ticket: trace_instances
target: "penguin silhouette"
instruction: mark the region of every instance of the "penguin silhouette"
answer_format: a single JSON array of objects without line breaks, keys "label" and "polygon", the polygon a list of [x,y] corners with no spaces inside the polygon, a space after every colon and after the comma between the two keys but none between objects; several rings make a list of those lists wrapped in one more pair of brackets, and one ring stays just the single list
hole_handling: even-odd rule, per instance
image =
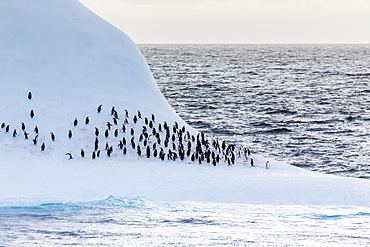
[{"label": "penguin silhouette", "polygon": [[150,158],[150,148],[151,147],[147,146],[146,151],[146,157],[149,158]]},{"label": "penguin silhouette", "polygon": [[31,110],[30,112],[30,116],[32,119],[35,115],[33,110]]},{"label": "penguin silhouette", "polygon": [[107,126],[108,130],[110,130],[112,125],[110,122],[107,122]]},{"label": "penguin silhouette", "polygon": [[86,157],[85,156],[85,153],[83,149],[82,148],[80,153],[82,158]]},{"label": "penguin silhouette", "polygon": [[99,105],[97,109],[97,113],[100,113],[102,109],[102,105]]},{"label": "penguin silhouette", "polygon": [[28,92],[28,99],[31,100],[32,98],[32,93],[30,92]]},{"label": "penguin silhouette", "polygon": [[73,124],[75,128],[78,124],[78,121],[76,117],[73,123]]},{"label": "penguin silhouette", "polygon": [[2,123],[1,126],[1,128],[5,128],[6,124],[4,123]]},{"label": "penguin silhouette", "polygon": [[111,113],[111,115],[114,115],[115,110],[116,111],[114,106],[112,106]]},{"label": "penguin silhouette", "polygon": [[72,131],[70,129],[68,133],[68,138],[71,139],[72,137]]},{"label": "penguin silhouette", "polygon": [[38,130],[39,131],[37,126],[35,126],[34,131],[37,135],[38,134]]},{"label": "penguin silhouette", "polygon": [[10,128],[10,125],[7,125],[5,129],[6,133],[8,133]]},{"label": "penguin silhouette", "polygon": [[17,132],[15,128],[13,132],[13,133],[12,137],[13,136],[14,139],[17,135]]},{"label": "penguin silhouette", "polygon": [[270,168],[269,161],[266,161],[266,169],[269,169]]},{"label": "penguin silhouette", "polygon": [[33,140],[33,144],[36,145],[37,145],[37,140],[38,136],[37,134]]},{"label": "penguin silhouette", "polygon": [[55,136],[53,132],[50,133],[51,137],[51,140],[54,141],[55,141]]},{"label": "penguin silhouette", "polygon": [[22,122],[21,125],[21,129],[24,131],[26,127],[25,126],[24,122]]},{"label": "penguin silhouette", "polygon": [[88,125],[90,121],[89,117],[87,116],[85,119],[85,124]]},{"label": "penguin silhouette", "polygon": [[105,137],[108,138],[109,136],[109,130],[107,128],[105,131]]},{"label": "penguin silhouette", "polygon": [[65,154],[69,156],[69,160],[74,158],[72,157],[71,153],[67,153]]},{"label": "penguin silhouette", "polygon": [[95,136],[98,136],[99,134],[99,130],[96,126],[95,128]]},{"label": "penguin silhouette", "polygon": [[45,144],[43,142],[41,146],[41,151],[44,151],[45,149]]},{"label": "penguin silhouette", "polygon": [[95,159],[96,157],[95,151],[93,151],[92,154],[92,159]]},{"label": "penguin silhouette", "polygon": [[29,133],[28,133],[24,131],[24,136],[25,140],[28,140]]},{"label": "penguin silhouette", "polygon": [[142,118],[141,113],[138,109],[138,118],[142,119],[140,118]]}]

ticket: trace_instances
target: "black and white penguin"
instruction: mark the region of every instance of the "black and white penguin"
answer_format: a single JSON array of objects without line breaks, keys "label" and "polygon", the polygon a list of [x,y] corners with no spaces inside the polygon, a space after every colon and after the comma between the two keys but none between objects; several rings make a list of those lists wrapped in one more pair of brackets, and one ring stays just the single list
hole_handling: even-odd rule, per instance
[{"label": "black and white penguin", "polygon": [[96,154],[94,150],[92,153],[92,159],[95,159],[96,158]]},{"label": "black and white penguin", "polygon": [[101,156],[101,150],[98,150],[96,156],[99,157]]},{"label": "black and white penguin", "polygon": [[28,92],[28,99],[31,100],[32,98],[32,93],[30,92]]},{"label": "black and white penguin", "polygon": [[108,130],[111,130],[111,126],[113,125],[109,122],[107,122],[107,126]]},{"label": "black and white penguin", "polygon": [[41,147],[41,151],[44,151],[45,149],[45,143],[42,143]]},{"label": "black and white penguin", "polygon": [[129,117],[129,113],[125,108],[125,117],[128,118]]},{"label": "black and white penguin", "polygon": [[1,126],[1,128],[5,128],[6,124],[4,123],[2,123]]},{"label": "black and white penguin", "polygon": [[74,158],[72,157],[71,153],[67,153],[65,154],[69,156],[68,160],[69,159],[70,160]]},{"label": "black and white penguin", "polygon": [[37,135],[39,131],[37,125],[36,125],[34,129],[34,131]]},{"label": "black and white penguin", "polygon": [[78,121],[76,117],[73,123],[73,124],[75,128],[78,124]]},{"label": "black and white penguin", "polygon": [[17,136],[17,132],[15,128],[12,135],[13,139],[14,138]]},{"label": "black and white penguin", "polygon": [[138,118],[141,119],[142,118],[141,113],[138,109]]},{"label": "black and white penguin", "polygon": [[155,115],[153,114],[151,114],[152,121],[155,122]]},{"label": "black and white penguin", "polygon": [[50,132],[51,140],[54,141],[55,141],[55,136],[53,132]]},{"label": "black and white penguin", "polygon": [[266,161],[266,166],[265,164],[266,169],[269,169],[270,168],[269,161]]},{"label": "black and white penguin", "polygon": [[102,109],[102,105],[99,105],[97,109],[97,113],[100,113]]},{"label": "black and white penguin", "polygon": [[95,128],[95,136],[97,137],[99,134],[99,130],[96,126]]},{"label": "black and white penguin", "polygon": [[36,145],[37,144],[37,140],[38,136],[37,134],[33,140],[33,144]]},{"label": "black and white penguin", "polygon": [[114,136],[117,137],[118,137],[119,132],[118,129],[115,129]]},{"label": "black and white penguin", "polygon": [[28,133],[24,131],[24,136],[25,140],[28,140],[29,133]]},{"label": "black and white penguin", "polygon": [[135,129],[131,128],[131,133],[132,137],[134,134],[134,130]]},{"label": "black and white penguin", "polygon": [[149,158],[150,158],[150,148],[151,147],[147,146],[146,151],[146,157]]},{"label": "black and white penguin", "polygon": [[252,157],[250,160],[250,163],[253,168],[254,166],[254,161]]},{"label": "black and white penguin", "polygon": [[114,125],[118,125],[117,117],[116,119],[114,116],[113,121]]},{"label": "black and white penguin", "polygon": [[72,137],[72,131],[70,129],[68,133],[68,138],[71,139]]},{"label": "black and white penguin", "polygon": [[85,156],[85,153],[83,149],[81,149],[80,153],[82,158],[86,157]]},{"label": "black and white penguin", "polygon": [[125,146],[123,149],[123,154],[126,155],[127,154],[127,150]]},{"label": "black and white penguin", "polygon": [[26,129],[24,122],[23,123],[22,121],[21,126],[22,131],[25,131],[25,127]]},{"label": "black and white penguin", "polygon": [[31,110],[30,112],[30,116],[32,119],[35,115],[33,110]]},{"label": "black and white penguin", "polygon": [[114,115],[115,111],[116,111],[114,106],[112,106],[111,111],[111,115]]},{"label": "black and white penguin", "polygon": [[109,136],[109,130],[107,128],[105,131],[105,137],[108,138]]},{"label": "black and white penguin", "polygon": [[10,128],[10,125],[7,125],[5,128],[5,132],[8,133]]},{"label": "black and white penguin", "polygon": [[141,149],[139,145],[137,147],[137,152],[138,156],[141,156]]},{"label": "black and white penguin", "polygon": [[85,119],[85,125],[88,125],[90,121],[89,116],[88,115]]}]

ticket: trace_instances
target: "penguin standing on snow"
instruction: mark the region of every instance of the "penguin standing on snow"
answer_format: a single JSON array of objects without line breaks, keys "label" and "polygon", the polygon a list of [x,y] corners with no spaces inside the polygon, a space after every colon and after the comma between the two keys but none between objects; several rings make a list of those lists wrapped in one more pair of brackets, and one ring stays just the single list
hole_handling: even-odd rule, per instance
[{"label": "penguin standing on snow", "polygon": [[32,93],[30,92],[28,92],[28,99],[31,100],[32,98]]},{"label": "penguin standing on snow", "polygon": [[72,137],[72,131],[70,129],[68,133],[68,138],[71,139]]},{"label": "penguin standing on snow", "polygon": [[73,123],[73,124],[75,128],[78,124],[78,121],[76,117]]},{"label": "penguin standing on snow", "polygon": [[100,113],[102,109],[102,105],[99,105],[97,109],[97,113]]},{"label": "penguin standing on snow", "polygon": [[266,161],[266,169],[269,169],[270,168],[269,161]]},{"label": "penguin standing on snow", "polygon": [[82,148],[80,153],[82,158],[86,157],[85,156],[85,153],[83,149]]},{"label": "penguin standing on snow", "polygon": [[70,154],[72,153],[67,153],[65,154],[69,156],[69,160],[73,159],[72,155]]},{"label": "penguin standing on snow", "polygon": [[51,137],[51,140],[54,141],[55,141],[55,136],[53,132],[50,133]]},{"label": "penguin standing on snow", "polygon": [[35,115],[33,110],[31,110],[30,112],[30,116],[32,119]]}]

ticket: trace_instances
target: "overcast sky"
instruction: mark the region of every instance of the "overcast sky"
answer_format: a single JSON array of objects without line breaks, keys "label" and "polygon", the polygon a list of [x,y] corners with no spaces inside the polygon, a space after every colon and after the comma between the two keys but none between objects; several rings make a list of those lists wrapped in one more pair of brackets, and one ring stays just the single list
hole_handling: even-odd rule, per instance
[{"label": "overcast sky", "polygon": [[137,43],[370,43],[370,0],[79,0],[96,13],[126,33]]}]

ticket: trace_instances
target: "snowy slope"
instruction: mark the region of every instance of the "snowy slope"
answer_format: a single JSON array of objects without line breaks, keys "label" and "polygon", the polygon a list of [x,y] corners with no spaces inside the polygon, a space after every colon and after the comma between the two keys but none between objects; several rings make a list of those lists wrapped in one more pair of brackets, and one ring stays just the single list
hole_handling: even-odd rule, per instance
[{"label": "snowy slope", "polygon": [[[138,134],[144,126],[152,131],[145,119],[155,117],[153,124],[157,130],[167,122],[172,127],[175,121],[196,137],[197,132],[187,125],[170,107],[159,90],[146,63],[135,44],[123,33],[91,12],[76,0],[14,0],[0,2],[0,106],[0,124],[5,123],[0,129],[0,205],[17,204],[34,202],[96,200],[103,199],[111,195],[124,197],[143,196],[157,200],[190,200],[245,203],[314,204],[330,204],[370,206],[370,181],[322,175],[299,169],[270,159],[271,169],[265,169],[266,159],[252,155],[246,161],[240,157],[233,166],[227,166],[227,162],[221,162],[216,166],[206,163],[192,162],[189,156],[183,161],[161,160],[157,157],[146,158],[145,147]],[[102,153],[101,157],[93,159],[96,127],[99,131],[99,149]],[[116,145],[123,137],[127,142],[127,155]],[[114,150],[109,158],[104,146],[108,143]],[[147,139],[151,146],[159,139],[153,134]],[[160,146],[168,153],[169,147],[163,147],[164,131],[159,136],[162,140]],[[134,137],[136,147],[132,148],[129,140]],[[108,122],[113,125],[105,138]],[[254,159],[256,167],[250,167],[250,158]],[[81,148],[87,153],[83,159],[80,154]],[[137,146],[141,146],[142,155],[138,156]],[[117,111],[117,118],[112,113],[112,106]],[[73,155],[73,159],[68,160],[67,151]],[[97,112],[98,105],[102,105],[102,112]],[[55,140],[51,139],[51,131],[55,136]],[[29,116],[32,109],[35,117]],[[36,125],[39,130],[37,134],[34,129]],[[46,150],[41,151],[42,142]],[[137,135],[130,134],[131,128]],[[27,98],[30,91],[33,98]],[[84,123],[89,116],[89,124]],[[22,121],[26,130],[22,131]],[[71,130],[72,138],[67,137]],[[79,122],[74,126],[75,118]],[[127,118],[125,109],[130,114]],[[113,135],[117,129],[117,137]]]}]

